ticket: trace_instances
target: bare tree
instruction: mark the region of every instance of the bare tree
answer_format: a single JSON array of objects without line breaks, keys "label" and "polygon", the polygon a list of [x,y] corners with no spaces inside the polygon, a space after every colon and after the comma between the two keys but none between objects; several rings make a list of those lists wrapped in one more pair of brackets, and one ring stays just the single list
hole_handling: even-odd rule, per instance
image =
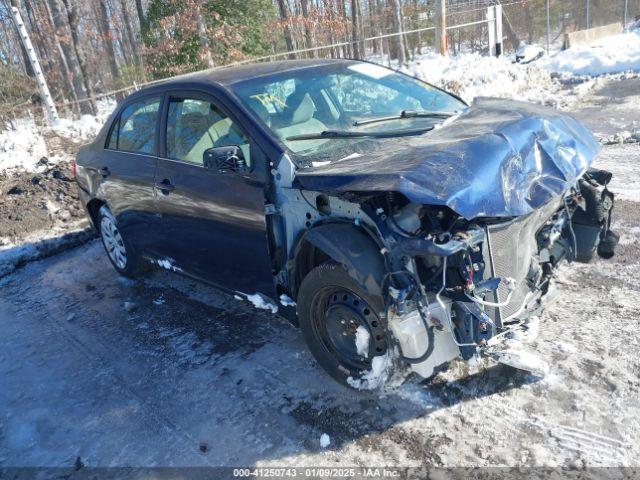
[{"label": "bare tree", "polygon": [[74,51],[77,58],[79,67],[82,73],[82,80],[89,99],[89,104],[93,114],[96,112],[96,108],[93,90],[87,66],[85,53],[82,47],[78,25],[78,12],[76,2],[70,2],[70,0],[62,0],[65,10],[67,14],[67,18],[71,34],[71,38]]},{"label": "bare tree", "polygon": [[213,59],[209,42],[206,31],[205,20],[203,16],[202,10],[199,5],[195,13],[196,16],[198,35],[200,47],[200,53],[202,57],[203,62],[207,68],[211,68],[215,67]]},{"label": "bare tree", "polygon": [[[55,34],[55,28],[51,11],[47,3],[33,5],[31,0],[23,0],[26,9],[31,23],[31,28],[39,48],[40,56],[48,66],[49,72],[49,77],[59,78],[58,87],[58,95],[61,100],[69,100],[72,102],[77,102],[78,98],[72,80],[72,76],[65,56],[59,40],[59,36]],[[72,103],[72,111],[79,112],[78,103]],[[33,27],[38,24],[38,28]]]},{"label": "bare tree", "polygon": [[391,18],[394,31],[398,33],[393,42],[394,50],[394,57],[397,58],[400,64],[405,64],[407,59],[406,56],[406,47],[403,33],[402,12],[402,7],[399,0],[389,0],[389,4],[391,9]]},{"label": "bare tree", "polygon": [[[106,0],[98,0],[99,13],[98,16],[98,25],[101,35],[101,39],[107,53],[108,59],[107,58],[113,84],[117,83],[119,76],[119,69],[117,60],[117,56],[115,48],[115,40],[112,35],[111,28],[109,21],[109,11]],[[58,0],[49,0],[53,2]]]},{"label": "bare tree", "polygon": [[[284,24],[284,37],[286,45],[287,51],[291,52],[294,51],[294,46],[290,27],[288,22],[289,18],[289,11],[288,6],[285,2],[285,0],[278,0],[278,4],[280,17],[281,20]],[[295,58],[295,54],[291,54],[288,58]]]},{"label": "bare tree", "polygon": [[142,32],[144,29],[145,19],[144,10],[142,4],[142,0],[135,0],[136,9],[139,22],[140,31]]},{"label": "bare tree", "polygon": [[[305,47],[308,48],[312,48],[314,43],[310,26],[311,19],[309,13],[309,0],[301,0],[301,6],[304,23]],[[308,52],[309,57],[315,57],[314,52]]]},{"label": "bare tree", "polygon": [[73,47],[70,37],[70,32],[67,15],[63,13],[62,6],[59,0],[48,0],[57,37],[59,38],[59,44],[69,69],[72,84],[82,113],[92,113],[93,109],[88,100],[88,95],[85,88],[85,82],[79,60]]},{"label": "bare tree", "polygon": [[[125,33],[133,55],[134,62],[137,67],[141,67],[141,60],[138,45],[138,41],[135,36],[128,7],[126,0],[120,0],[121,11],[123,19]],[[64,0],[68,2],[70,0]]]},{"label": "bare tree", "polygon": [[359,0],[352,0],[351,3],[352,25],[352,44],[353,54],[354,58],[362,58],[364,54],[364,46],[361,42],[361,32],[360,28],[361,20],[361,14],[360,9]]}]

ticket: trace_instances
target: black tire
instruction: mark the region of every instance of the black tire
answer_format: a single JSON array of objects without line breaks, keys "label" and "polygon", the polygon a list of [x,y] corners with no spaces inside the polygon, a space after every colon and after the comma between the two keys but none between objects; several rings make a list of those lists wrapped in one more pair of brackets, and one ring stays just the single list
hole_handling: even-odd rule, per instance
[{"label": "black tire", "polygon": [[599,244],[597,250],[599,256],[604,259],[609,259],[613,257],[615,253],[615,250],[619,242],[619,235],[614,232],[609,230]]},{"label": "black tire", "polygon": [[[372,358],[386,354],[389,344],[383,301],[381,297],[370,292],[349,275],[343,266],[334,262],[328,262],[313,269],[302,281],[297,298],[298,317],[303,336],[312,354],[323,369],[336,380],[345,386],[357,388],[358,381],[372,366]],[[355,345],[355,330],[361,326],[369,331],[369,344],[367,357],[358,354]],[[376,390],[377,386],[364,387]],[[381,378],[381,385],[387,378]],[[346,331],[340,332],[341,327]]]},{"label": "black tire", "polygon": [[97,223],[103,246],[109,260],[118,273],[123,276],[129,278],[133,278],[141,272],[144,264],[142,260],[131,245],[120,232],[115,218],[107,206],[103,204],[98,213]]}]

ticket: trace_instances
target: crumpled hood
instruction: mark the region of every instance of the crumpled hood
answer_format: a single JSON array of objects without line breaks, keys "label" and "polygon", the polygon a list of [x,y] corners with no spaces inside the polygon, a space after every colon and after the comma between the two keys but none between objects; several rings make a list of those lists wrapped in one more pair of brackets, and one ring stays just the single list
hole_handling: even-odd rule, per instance
[{"label": "crumpled hood", "polygon": [[389,139],[376,143],[376,149],[322,166],[299,169],[296,174],[296,184],[305,189],[333,192],[371,192],[398,191],[415,203],[447,206],[467,219],[485,216],[499,217],[524,215],[562,194],[582,176],[599,152],[600,146],[591,133],[578,121],[549,107],[501,99],[479,98],[464,113],[450,123],[423,135]]}]

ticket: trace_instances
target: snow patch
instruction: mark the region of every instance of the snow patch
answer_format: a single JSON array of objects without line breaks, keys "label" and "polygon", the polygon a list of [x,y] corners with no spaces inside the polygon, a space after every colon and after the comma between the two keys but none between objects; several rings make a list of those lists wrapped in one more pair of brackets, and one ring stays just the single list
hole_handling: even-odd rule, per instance
[{"label": "snow patch", "polygon": [[539,356],[522,348],[520,342],[509,342],[508,347],[503,350],[499,350],[492,352],[491,357],[500,363],[508,365],[518,369],[527,371],[535,375],[543,377],[550,372],[550,366]]},{"label": "snow patch", "polygon": [[246,299],[251,302],[254,306],[259,309],[270,310],[274,314],[278,312],[278,307],[270,302],[263,296],[259,292],[251,295],[246,295]]},{"label": "snow patch", "polygon": [[175,264],[175,260],[171,258],[166,258],[162,259],[155,259],[151,260],[151,263],[155,264],[161,267],[162,268],[176,272],[182,272],[182,269],[176,265]]},{"label": "snow patch", "polygon": [[538,45],[522,43],[518,48],[515,55],[517,63],[525,64],[529,63],[538,59],[545,55],[545,49]]},{"label": "snow patch", "polygon": [[508,98],[545,104],[558,105],[562,99],[559,92],[561,87],[560,83],[552,79],[550,73],[534,64],[525,65],[513,63],[504,57],[487,57],[474,53],[463,53],[453,57],[430,53],[417,56],[415,60],[401,70],[442,88],[452,91],[460,96],[467,102],[471,102],[475,97],[482,96]]},{"label": "snow patch", "polygon": [[327,448],[330,444],[330,438],[328,434],[324,433],[323,433],[320,438],[320,444],[321,448]]},{"label": "snow patch", "polygon": [[358,355],[363,357],[368,358],[369,354],[369,349],[370,333],[365,327],[361,325],[356,329],[355,338],[355,343]]},{"label": "snow patch", "polygon": [[296,306],[296,302],[287,295],[285,294],[281,294],[279,298],[280,303],[284,306],[289,306],[294,307]]}]

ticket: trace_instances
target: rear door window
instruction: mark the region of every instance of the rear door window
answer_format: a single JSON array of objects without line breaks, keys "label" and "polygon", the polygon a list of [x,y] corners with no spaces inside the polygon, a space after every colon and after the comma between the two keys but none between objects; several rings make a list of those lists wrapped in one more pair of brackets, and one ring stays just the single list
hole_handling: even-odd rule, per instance
[{"label": "rear door window", "polygon": [[126,152],[155,155],[156,130],[158,115],[160,104],[160,98],[155,97],[135,102],[129,105],[124,109],[115,123],[108,142],[108,148]]}]

